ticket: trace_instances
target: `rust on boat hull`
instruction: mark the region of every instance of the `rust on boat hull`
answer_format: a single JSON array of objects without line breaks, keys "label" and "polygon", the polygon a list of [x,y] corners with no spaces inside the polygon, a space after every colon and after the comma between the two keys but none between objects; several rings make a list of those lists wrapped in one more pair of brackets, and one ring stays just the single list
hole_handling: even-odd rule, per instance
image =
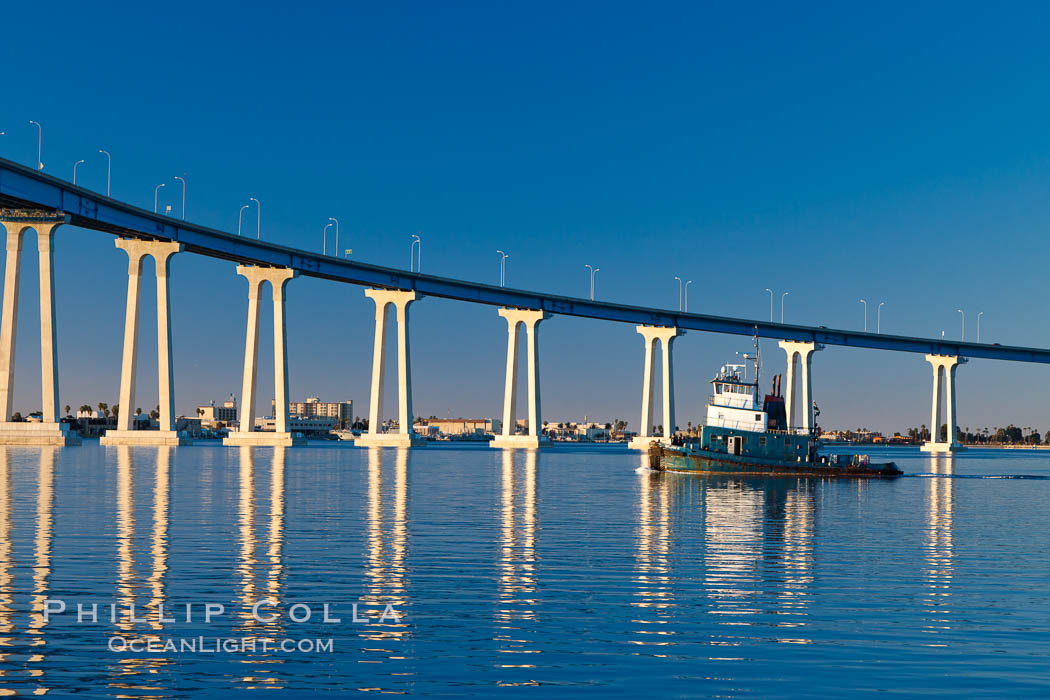
[{"label": "rust on boat hull", "polygon": [[793,461],[723,453],[708,450],[664,445],[654,442],[650,447],[648,455],[650,468],[659,471],[728,475],[841,477],[852,478],[890,478],[899,476],[903,473],[893,462],[864,464],[853,462],[841,464],[830,461]]}]

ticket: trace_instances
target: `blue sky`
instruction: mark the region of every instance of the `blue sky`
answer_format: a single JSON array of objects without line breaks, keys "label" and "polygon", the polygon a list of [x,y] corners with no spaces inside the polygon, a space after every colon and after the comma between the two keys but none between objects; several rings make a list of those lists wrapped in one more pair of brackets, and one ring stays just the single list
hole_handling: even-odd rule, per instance
[{"label": "blue sky", "polygon": [[[422,230],[424,272],[498,282],[500,247],[508,252],[508,285],[585,296],[588,263],[600,266],[596,287],[603,299],[676,308],[678,275],[691,280],[691,310],[758,318],[769,315],[767,287],[787,292],[786,321],[860,329],[863,297],[883,307],[883,331],[958,338],[963,307],[971,340],[981,310],[983,341],[1050,347],[1044,302],[1050,202],[1049,6],[1029,2],[995,10],[979,4],[806,5],[590,4],[389,3],[256,4],[251,8],[187,2],[166,6],[20,3],[5,9],[5,94],[0,103],[0,155],[31,165],[36,155],[35,119],[43,124],[45,171],[68,178],[80,157],[79,183],[105,189],[104,147],[113,154],[113,196],[148,208],[161,181],[161,204],[178,206],[176,175],[187,174],[189,219],[231,231],[249,195],[263,201],[263,238],[318,250],[326,217],[339,217],[343,242],[362,261],[407,267],[411,234]],[[56,259],[63,404],[117,402],[127,260],[106,234],[67,228],[60,234]],[[499,415],[506,327],[493,309],[428,298],[415,306],[412,327],[415,406],[421,415]],[[179,412],[240,389],[246,285],[229,263],[183,255],[173,261],[176,395]],[[289,286],[291,396],[351,399],[366,413],[374,309],[359,288],[300,278]],[[630,326],[555,317],[542,328],[545,418],[620,417],[638,425],[642,342]],[[899,429],[928,422],[930,371],[920,356],[829,348],[815,359],[815,394],[827,426]],[[1050,425],[1040,387],[1050,385],[1050,368],[974,361],[959,371],[960,425]],[[747,339],[690,333],[675,346],[679,423],[701,419],[711,373],[750,345]],[[35,255],[25,259],[15,409],[39,408]],[[152,283],[145,284],[138,406],[157,403]],[[259,396],[272,397],[269,334],[264,333]],[[783,366],[783,355],[767,342],[767,373]]]}]

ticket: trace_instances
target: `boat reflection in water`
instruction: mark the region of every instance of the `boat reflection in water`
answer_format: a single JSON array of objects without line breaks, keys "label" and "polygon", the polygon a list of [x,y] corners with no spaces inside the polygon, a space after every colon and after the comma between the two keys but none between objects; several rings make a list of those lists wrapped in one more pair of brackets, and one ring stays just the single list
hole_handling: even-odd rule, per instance
[{"label": "boat reflection in water", "polygon": [[[251,669],[238,678],[239,687],[248,689],[263,688],[278,689],[286,686],[277,672],[284,659],[276,653],[263,651],[262,642],[267,639],[272,645],[284,636],[283,563],[286,447],[262,448],[243,446],[239,448],[238,526],[240,547],[237,570],[239,582],[239,607],[236,614],[235,636],[257,640],[256,650],[247,652],[237,660]],[[261,487],[268,492],[269,512],[264,532],[264,553],[259,555],[258,518],[256,493]],[[270,462],[269,487],[256,474],[257,462],[265,465],[267,455]]]},{"label": "boat reflection in water", "polygon": [[[117,546],[116,601],[117,611],[113,635],[130,643],[139,641],[142,645],[162,643],[163,624],[159,620],[159,607],[165,603],[165,575],[167,571],[167,557],[169,520],[171,447],[139,448],[117,446],[117,465],[116,540]],[[109,667],[111,688],[119,689],[123,697],[155,696],[166,688],[159,683],[166,677],[159,672],[173,661],[162,654],[130,651],[121,654]],[[139,577],[136,565],[135,455],[145,456],[155,454],[152,525],[149,542],[151,569],[144,579]],[[109,616],[109,611],[99,605],[99,621]]]},{"label": "boat reflection in water", "polygon": [[[497,608],[494,618],[496,632],[494,637],[501,655],[494,666],[499,669],[533,669],[537,666],[529,656],[540,653],[529,634],[535,629],[537,601],[536,541],[537,531],[537,470],[538,450],[508,450],[502,450],[499,554],[497,585]],[[535,679],[498,679],[497,686],[539,685]]]},{"label": "boat reflection in water", "polygon": [[[691,629],[687,637],[692,644],[702,635],[711,647],[740,647],[761,642],[811,644],[806,632],[813,577],[815,493],[825,482],[813,479],[748,478],[669,473],[639,469],[640,480],[636,561],[635,624],[639,625],[633,644],[651,647],[666,647],[685,640],[683,626],[703,625],[701,633]],[[700,561],[700,596],[675,592],[676,585],[690,586],[691,570],[676,576],[675,562],[680,559],[689,570],[694,556]],[[709,658],[720,661],[745,660],[746,652],[714,651]],[[668,655],[670,650],[653,650],[653,655]],[[708,615],[706,623],[696,612]]]},{"label": "boat reflection in water", "polygon": [[[926,562],[923,571],[923,581],[927,591],[923,601],[926,610],[926,623],[923,630],[931,634],[939,634],[951,629],[950,610],[954,570],[953,519],[953,464],[951,454],[932,456],[931,472],[936,475],[927,479],[927,525],[924,545]],[[928,646],[947,646],[946,642],[930,642]]]}]

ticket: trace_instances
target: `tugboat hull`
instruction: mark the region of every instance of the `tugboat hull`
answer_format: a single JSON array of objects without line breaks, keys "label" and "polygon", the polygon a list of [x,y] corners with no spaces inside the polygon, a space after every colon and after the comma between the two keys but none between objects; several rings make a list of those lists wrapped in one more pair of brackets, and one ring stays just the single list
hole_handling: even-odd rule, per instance
[{"label": "tugboat hull", "polygon": [[889,478],[900,476],[903,472],[892,462],[867,464],[852,462],[841,464],[830,461],[789,461],[745,455],[735,455],[700,449],[665,446],[655,442],[649,450],[649,465],[653,470],[724,475],[834,477],[863,478]]}]

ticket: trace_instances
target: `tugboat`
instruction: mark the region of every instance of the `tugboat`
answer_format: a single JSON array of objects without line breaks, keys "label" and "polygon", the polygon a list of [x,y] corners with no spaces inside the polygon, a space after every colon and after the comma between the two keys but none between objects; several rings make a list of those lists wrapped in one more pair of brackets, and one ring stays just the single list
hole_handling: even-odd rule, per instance
[{"label": "tugboat", "polygon": [[783,396],[779,392],[780,376],[774,377],[771,395],[767,395],[760,410],[758,402],[758,352],[753,355],[744,355],[744,359],[754,361],[756,381],[747,381],[745,364],[725,364],[712,381],[713,395],[707,409],[706,425],[700,428],[698,435],[675,436],[670,446],[655,442],[649,448],[649,465],[653,470],[725,475],[845,477],[879,478],[900,476],[902,472],[893,462],[872,463],[867,455],[819,455],[815,431],[801,433],[788,428]]}]

